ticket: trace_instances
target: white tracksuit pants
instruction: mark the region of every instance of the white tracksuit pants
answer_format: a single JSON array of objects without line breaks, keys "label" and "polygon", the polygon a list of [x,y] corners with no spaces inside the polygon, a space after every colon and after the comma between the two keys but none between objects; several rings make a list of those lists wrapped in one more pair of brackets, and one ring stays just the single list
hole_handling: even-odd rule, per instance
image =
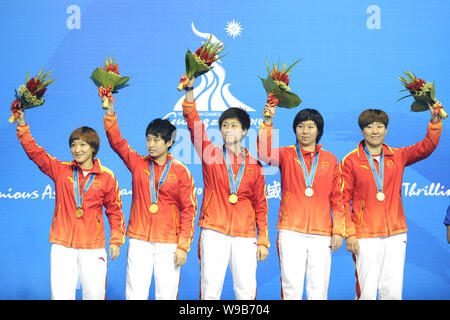
[{"label": "white tracksuit pants", "polygon": [[147,300],[149,293],[153,271],[154,271],[155,287],[155,300],[173,300],[177,299],[180,275],[180,267],[175,267],[174,255],[178,244],[149,242],[142,240],[130,238],[129,242],[127,258],[126,295],[126,300]]},{"label": "white tracksuit pants", "polygon": [[82,295],[84,300],[100,300],[105,299],[106,278],[107,268],[107,255],[105,249],[80,249],[65,247],[54,243],[51,248],[50,267],[51,265],[51,296],[52,300],[75,300],[76,296],[76,289],[79,277],[82,288]]},{"label": "white tracksuit pants", "polygon": [[405,232],[394,236],[358,239],[359,247],[359,254],[353,257],[355,261],[357,281],[356,298],[361,300],[376,299],[378,289],[378,298],[384,300],[402,300],[403,278],[407,236]]},{"label": "white tracksuit pants", "polygon": [[280,262],[282,289],[282,298],[286,300],[302,300],[305,276],[306,274],[306,295],[308,300],[322,300],[327,299],[331,262],[331,237],[327,236],[307,234],[286,230],[280,230],[278,236],[278,243],[277,243]]},{"label": "white tracksuit pants", "polygon": [[251,300],[256,298],[256,279],[257,257],[257,249],[256,238],[237,237],[226,235],[211,229],[202,228],[200,238],[199,256],[201,268],[201,300],[218,300],[220,299],[227,267],[229,264],[233,279],[233,285],[236,299],[241,300]]}]

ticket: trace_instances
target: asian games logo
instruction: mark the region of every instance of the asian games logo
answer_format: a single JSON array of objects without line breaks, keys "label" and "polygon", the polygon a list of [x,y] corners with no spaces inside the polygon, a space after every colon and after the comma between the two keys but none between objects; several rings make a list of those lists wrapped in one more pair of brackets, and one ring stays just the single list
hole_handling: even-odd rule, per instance
[{"label": "asian games logo", "polygon": [[[223,140],[218,121],[223,111],[233,107],[240,108],[248,112],[250,119],[250,126],[245,137],[240,143],[256,158],[257,157],[256,142],[259,127],[263,121],[262,114],[258,118],[256,115],[256,110],[240,100],[233,95],[230,90],[231,83],[226,83],[226,72],[222,62],[219,60],[212,64],[212,70],[197,78],[194,87],[194,97],[196,101],[196,107],[209,139],[216,145],[223,145]],[[197,154],[193,149],[187,124],[183,116],[182,107],[182,103],[185,98],[184,93],[175,104],[172,111],[166,114],[163,118],[169,120],[172,124],[176,126],[176,139],[170,153],[177,159],[186,164],[200,164],[201,160]],[[241,34],[242,28],[240,24],[234,20],[228,23],[225,29],[228,35],[234,39]],[[191,27],[194,34],[205,41],[210,37],[212,43],[222,43],[214,34],[201,32],[197,30],[192,21]],[[278,142],[278,135],[273,139]],[[277,171],[275,167],[272,171]]]},{"label": "asian games logo", "polygon": [[[223,111],[231,107],[241,108],[249,113],[251,120],[251,126],[258,128],[264,119],[260,118],[251,117],[257,111],[231,94],[230,89],[230,83],[225,82],[226,72],[221,60],[212,63],[212,70],[201,76],[196,80],[196,86],[194,89],[194,95],[196,102],[197,110],[207,130],[210,127],[218,126],[218,119]],[[182,103],[184,99],[184,94],[175,104],[172,111],[165,115],[164,118],[170,120],[177,128],[182,127],[187,127],[186,121],[184,120],[182,112]],[[242,28],[239,23],[234,21],[228,23],[226,28],[227,34],[235,38],[241,34]],[[214,34],[201,32],[197,30],[192,21],[191,27],[194,34],[205,41],[211,36],[211,42],[216,43],[222,43]],[[200,83],[197,85],[199,79]]]}]

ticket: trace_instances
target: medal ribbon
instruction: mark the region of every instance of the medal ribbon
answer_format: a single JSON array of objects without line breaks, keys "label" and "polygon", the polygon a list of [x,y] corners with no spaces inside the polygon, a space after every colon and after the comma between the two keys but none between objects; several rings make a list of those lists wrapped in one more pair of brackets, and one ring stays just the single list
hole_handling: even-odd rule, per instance
[{"label": "medal ribbon", "polygon": [[370,167],[371,167],[374,178],[376,183],[378,193],[383,191],[384,173],[384,157],[383,150],[382,148],[380,158],[379,165],[380,163],[380,168],[379,170],[380,174],[378,175],[373,159],[366,145],[364,145],[364,151],[369,162]]},{"label": "medal ribbon", "polygon": [[229,176],[230,184],[231,194],[236,194],[242,179],[243,174],[245,170],[246,161],[246,157],[244,157],[244,162],[240,167],[235,181],[234,176],[231,166],[230,160],[225,145],[223,145],[223,152]]},{"label": "medal ribbon", "polygon": [[72,167],[73,171],[74,180],[73,180],[75,199],[77,208],[82,208],[83,198],[84,195],[90,187],[92,183],[95,176],[95,174],[91,173],[88,180],[85,185],[83,192],[80,195],[79,187],[78,172],[78,168],[76,167]]},{"label": "medal ribbon", "polygon": [[308,174],[308,172],[305,161],[301,152],[300,148],[298,144],[296,144],[296,149],[297,153],[301,166],[303,170],[305,182],[307,188],[311,188],[312,186],[316,170],[319,156],[319,152],[314,156],[310,174]]},{"label": "medal ribbon", "polygon": [[154,167],[154,163],[155,162],[151,161],[150,166],[150,186],[151,202],[153,203],[157,203],[158,196],[159,190],[163,184],[166,178],[167,174],[170,169],[172,159],[170,159],[165,166],[158,185],[158,190],[155,190],[155,180]]}]

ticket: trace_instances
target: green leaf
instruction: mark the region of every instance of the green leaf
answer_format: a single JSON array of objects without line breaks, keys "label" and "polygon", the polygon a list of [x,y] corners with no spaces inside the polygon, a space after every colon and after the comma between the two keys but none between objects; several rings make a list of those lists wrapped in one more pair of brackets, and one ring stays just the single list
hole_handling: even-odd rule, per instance
[{"label": "green leaf", "polygon": [[119,81],[116,84],[114,90],[116,91],[128,86],[130,86],[131,85],[127,83],[130,78],[129,76],[124,76],[126,77],[121,77]]},{"label": "green leaf", "polygon": [[212,69],[212,67],[200,62],[199,63],[192,52],[188,50],[185,57],[186,71],[186,73],[190,79],[192,77],[196,78],[204,74]]},{"label": "green leaf", "polygon": [[289,72],[292,68],[296,64],[302,60],[303,59],[300,59],[296,61],[286,70],[287,75],[288,73],[289,75]]},{"label": "green leaf", "polygon": [[267,94],[268,94],[273,92],[276,85],[275,83],[269,75],[266,79],[263,78],[259,78],[262,80],[264,88],[265,88]]},{"label": "green leaf", "polygon": [[271,73],[270,68],[268,64],[267,59],[266,60],[266,65],[269,76],[270,76]]},{"label": "green leaf", "polygon": [[278,106],[284,108],[293,108],[298,106],[302,101],[295,93],[282,90],[282,89],[277,86],[273,91],[274,96],[279,100]]},{"label": "green leaf", "polygon": [[96,68],[93,72],[90,77],[96,85],[97,87],[102,86],[106,88],[109,84],[111,87],[111,91],[116,91],[126,86],[128,86],[124,83],[129,80],[129,77],[121,77],[113,73],[109,72],[106,71],[100,68]]},{"label": "green leaf", "polygon": [[398,99],[397,102],[413,95],[410,95],[412,94],[405,96]]},{"label": "green leaf", "polygon": [[416,112],[420,112],[429,110],[429,109],[426,103],[422,102],[423,101],[418,101],[416,100],[411,106],[411,111]]},{"label": "green leaf", "polygon": [[419,101],[426,104],[427,103],[432,103],[430,104],[434,103],[434,100],[428,95],[424,96],[414,96],[414,99],[417,101]]},{"label": "green leaf", "polygon": [[434,101],[435,99],[435,89],[436,91],[435,86],[435,82],[433,81],[430,91],[430,96]]}]

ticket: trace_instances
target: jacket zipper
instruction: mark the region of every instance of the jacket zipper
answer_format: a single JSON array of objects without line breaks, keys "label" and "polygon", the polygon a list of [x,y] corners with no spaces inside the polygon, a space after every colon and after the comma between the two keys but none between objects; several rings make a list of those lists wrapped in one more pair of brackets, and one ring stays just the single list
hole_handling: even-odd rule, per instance
[{"label": "jacket zipper", "polygon": [[52,223],[51,229],[53,229],[55,221],[55,220],[57,217],[61,207],[61,205],[58,205],[56,209]]},{"label": "jacket zipper", "polygon": [[203,220],[204,218],[204,214],[205,214],[209,204],[214,193],[214,190],[213,190],[208,198],[208,199],[202,212],[202,214],[200,218],[200,220]]},{"label": "jacket zipper", "polygon": [[280,217],[280,221],[281,223],[284,217],[285,212],[288,201],[289,200],[290,192],[287,192],[287,194],[285,202],[283,206],[283,210]]},{"label": "jacket zipper", "polygon": [[361,203],[361,207],[358,219],[358,224],[360,227],[362,223],[362,219],[364,211],[365,202],[363,200]]},{"label": "jacket zipper", "polygon": [[97,224],[97,237],[100,237],[101,235],[101,229],[100,220],[96,212],[95,211],[95,216]]},{"label": "jacket zipper", "polygon": [[310,226],[311,210],[312,212],[311,208],[311,205],[312,197],[309,197],[308,200],[308,219],[306,229],[307,227],[307,233],[311,232],[310,231]]},{"label": "jacket zipper", "polygon": [[253,226],[256,230],[256,217],[255,212],[252,205],[251,200],[250,202],[250,209],[252,213],[253,222]]},{"label": "jacket zipper", "polygon": [[178,230],[177,215],[175,209],[175,207],[172,203],[172,208],[173,218],[175,230],[176,235],[178,236]]}]

